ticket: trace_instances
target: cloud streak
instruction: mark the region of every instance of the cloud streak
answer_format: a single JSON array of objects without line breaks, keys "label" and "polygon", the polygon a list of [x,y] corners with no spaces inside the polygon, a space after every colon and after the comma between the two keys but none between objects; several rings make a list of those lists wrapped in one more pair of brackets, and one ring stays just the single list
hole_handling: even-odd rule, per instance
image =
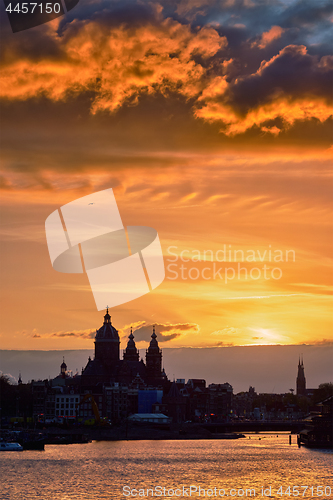
[{"label": "cloud streak", "polygon": [[[200,329],[198,324],[193,323],[187,323],[165,324],[155,323],[155,331],[158,337],[157,340],[160,342],[165,342],[173,340],[182,336],[189,333],[198,333]],[[152,324],[146,323],[132,332],[135,338],[135,341],[139,342],[143,341],[150,342],[153,328]]]},{"label": "cloud streak", "polygon": [[83,330],[77,330],[61,331],[49,333],[41,334],[36,333],[31,337],[34,338],[41,338],[45,339],[46,338],[76,338],[85,340],[89,340],[94,338],[96,334],[96,330],[92,329],[87,329]]}]

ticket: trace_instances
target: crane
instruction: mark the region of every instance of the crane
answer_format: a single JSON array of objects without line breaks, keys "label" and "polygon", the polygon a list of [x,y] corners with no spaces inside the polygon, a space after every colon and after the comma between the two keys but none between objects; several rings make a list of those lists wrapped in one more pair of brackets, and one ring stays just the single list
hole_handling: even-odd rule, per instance
[{"label": "crane", "polygon": [[101,420],[98,407],[92,394],[88,393],[83,398],[77,405],[76,403],[76,416],[77,414],[78,408],[89,399],[90,399],[91,407],[94,414],[95,419],[98,425],[102,424],[101,423]]}]

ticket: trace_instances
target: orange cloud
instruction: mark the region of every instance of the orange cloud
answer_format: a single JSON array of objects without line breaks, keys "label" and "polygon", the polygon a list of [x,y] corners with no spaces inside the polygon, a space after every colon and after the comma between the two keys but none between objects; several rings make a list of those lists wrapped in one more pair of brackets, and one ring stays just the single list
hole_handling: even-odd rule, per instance
[{"label": "orange cloud", "polygon": [[114,111],[128,101],[136,101],[140,93],[152,94],[158,92],[174,91],[188,98],[196,96],[203,89],[206,70],[201,63],[194,61],[195,56],[199,56],[204,60],[211,57],[228,44],[226,38],[219,36],[216,30],[210,27],[204,27],[193,33],[189,27],[171,19],[166,19],[154,24],[149,24],[132,29],[122,26],[112,29],[101,25],[97,22],[89,22],[82,24],[74,21],[66,36],[57,40],[63,56],[57,60],[45,59],[35,62],[26,58],[7,63],[2,70],[0,97],[8,99],[26,99],[40,95],[44,95],[53,100],[65,100],[69,94],[94,90],[96,97],[92,105],[92,113],[102,110]]},{"label": "orange cloud", "polygon": [[275,40],[279,39],[281,36],[285,31],[285,29],[284,29],[279,26],[272,26],[272,27],[269,31],[262,33],[261,37],[257,40],[252,43],[250,47],[257,47],[261,49],[265,48],[271,43]]},{"label": "orange cloud", "polygon": [[[199,109],[195,112],[196,116],[210,122],[219,121],[223,122],[226,126],[224,133],[231,136],[242,133],[251,128],[279,118],[282,118],[286,126],[290,126],[294,124],[296,120],[307,120],[312,118],[316,118],[321,122],[323,122],[332,116],[333,108],[320,99],[301,99],[293,101],[289,98],[280,98],[269,103],[248,111],[244,117],[238,115],[236,111],[231,106],[213,101],[206,104],[203,108]],[[277,134],[279,129],[276,126],[269,130],[267,127],[261,127],[261,130]]]},{"label": "orange cloud", "polygon": [[[114,112],[126,104],[137,104],[141,95],[152,95],[157,93],[167,96],[172,93],[194,101],[194,116],[209,122],[223,122],[222,132],[229,136],[242,134],[256,125],[263,131],[276,136],[279,129],[271,120],[282,119],[285,129],[294,124],[296,120],[309,120],[314,118],[322,122],[331,117],[332,109],[329,104],[332,61],[329,56],[319,57],[308,54],[305,46],[289,45],[268,61],[263,60],[255,73],[231,78],[237,66],[233,58],[223,60],[218,53],[228,45],[226,37],[222,36],[211,25],[194,29],[170,18],[163,19],[161,9],[155,8],[155,19],[138,26],[121,25],[113,28],[98,21],[72,21],[60,37],[55,30],[57,26],[49,27],[48,37],[57,47],[57,55],[35,57],[15,55],[15,49],[10,47],[5,55],[0,82],[0,97],[9,100],[24,100],[43,95],[54,101],[67,100],[72,95],[90,91],[93,95],[90,111],[94,114],[100,111]],[[263,33],[257,44],[261,49],[282,35],[283,29],[274,25],[268,32]]]},{"label": "orange cloud", "polygon": [[276,136],[281,132],[281,131],[282,130],[275,126],[271,127],[268,127],[262,126],[261,129],[264,132],[269,133]]}]

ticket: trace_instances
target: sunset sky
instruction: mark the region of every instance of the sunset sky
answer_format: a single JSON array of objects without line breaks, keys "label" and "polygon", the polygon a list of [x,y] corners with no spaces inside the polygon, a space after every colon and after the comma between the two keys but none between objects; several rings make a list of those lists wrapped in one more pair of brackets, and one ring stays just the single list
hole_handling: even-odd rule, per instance
[{"label": "sunset sky", "polygon": [[[1,309],[0,342],[2,349],[92,349],[95,329],[101,327],[103,314],[97,311],[86,275],[59,273],[52,269],[45,237],[45,219],[57,208],[82,196],[112,187],[124,225],[150,226],[158,231],[165,259],[166,280],[151,293],[110,311],[114,326],[119,330],[124,348],[131,324],[139,348],[145,348],[155,322],[161,347],[212,347],[271,344],[332,345],[332,143],[332,78],[333,58],[330,54],[333,15],[330,1],[254,0],[107,1],[83,0],[68,15],[38,27],[13,34],[1,1],[1,65],[0,88],[1,110]],[[256,262],[240,262],[243,269],[268,267],[268,278],[246,279],[244,269],[237,278],[237,262],[217,262],[224,248],[256,255]],[[171,251],[184,257],[202,256],[201,262],[176,260]],[[225,281],[225,268],[235,269],[235,279]],[[281,279],[270,278],[273,267],[281,269],[274,274]],[[186,266],[182,279],[179,266]],[[213,267],[222,271],[214,277]],[[280,255],[278,262],[268,256]]]}]

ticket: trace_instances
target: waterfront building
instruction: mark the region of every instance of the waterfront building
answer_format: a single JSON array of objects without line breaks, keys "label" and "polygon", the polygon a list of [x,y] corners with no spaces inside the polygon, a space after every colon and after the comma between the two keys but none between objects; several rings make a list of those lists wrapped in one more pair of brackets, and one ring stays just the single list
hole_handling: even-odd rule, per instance
[{"label": "waterfront building", "polygon": [[72,390],[71,392],[66,394],[62,393],[55,394],[55,416],[57,417],[76,418],[76,408],[80,401],[80,394],[75,394]]},{"label": "waterfront building", "polygon": [[164,398],[162,402],[166,404],[167,412],[168,416],[171,417],[174,423],[180,423],[186,420],[186,414],[187,398],[182,394],[178,388],[177,383],[174,381],[171,386],[170,390]]},{"label": "waterfront building", "polygon": [[212,419],[226,418],[229,417],[232,407],[233,388],[228,382],[223,384],[211,384],[208,386],[209,398],[209,405],[208,412]]}]

